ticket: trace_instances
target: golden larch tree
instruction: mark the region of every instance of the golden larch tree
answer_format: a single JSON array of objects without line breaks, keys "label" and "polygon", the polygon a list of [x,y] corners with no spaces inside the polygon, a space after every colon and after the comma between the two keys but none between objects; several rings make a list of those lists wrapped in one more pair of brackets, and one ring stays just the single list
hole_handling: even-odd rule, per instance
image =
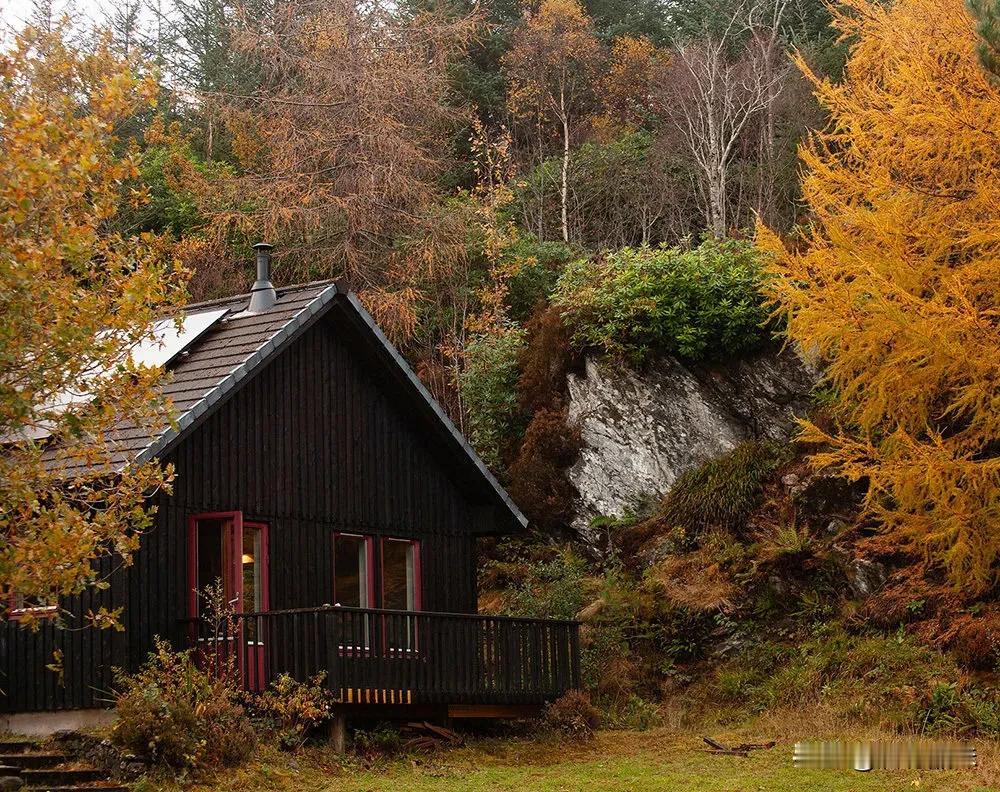
[{"label": "golden larch tree", "polygon": [[961,0],[903,0],[889,5],[865,0],[849,0],[834,14],[837,27],[854,42],[842,84],[819,79],[798,59],[832,121],[802,147],[803,193],[810,212],[805,238],[785,246],[773,232],[760,228],[760,245],[774,256],[771,293],[788,321],[788,335],[823,361],[836,397],[837,428],[827,432],[807,423],[803,439],[824,444],[812,461],[869,484],[866,505],[901,549],[917,551],[946,568],[954,582],[981,591],[998,581],[1000,553],[1000,139],[1000,94],[978,61],[975,23]]}]

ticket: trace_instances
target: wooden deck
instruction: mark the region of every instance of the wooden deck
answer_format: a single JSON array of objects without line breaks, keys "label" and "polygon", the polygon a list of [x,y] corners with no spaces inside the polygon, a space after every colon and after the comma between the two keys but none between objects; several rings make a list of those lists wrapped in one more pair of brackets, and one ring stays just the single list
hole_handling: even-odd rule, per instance
[{"label": "wooden deck", "polygon": [[302,682],[323,673],[324,683],[343,705],[480,705],[538,705],[552,700],[580,685],[579,626],[577,622],[482,615],[333,607],[273,611],[238,615],[220,626],[199,622],[190,624],[190,639],[206,663],[234,676],[240,686],[249,691],[262,690],[283,672]]}]

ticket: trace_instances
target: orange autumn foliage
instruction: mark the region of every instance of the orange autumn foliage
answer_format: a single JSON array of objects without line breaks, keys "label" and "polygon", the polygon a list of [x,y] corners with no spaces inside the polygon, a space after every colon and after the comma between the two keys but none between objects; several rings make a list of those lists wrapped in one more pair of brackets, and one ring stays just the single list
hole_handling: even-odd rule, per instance
[{"label": "orange autumn foliage", "polygon": [[847,0],[835,14],[835,24],[853,43],[844,81],[838,85],[816,77],[800,57],[798,65],[814,85],[817,98],[832,117],[827,129],[812,136],[800,151],[804,167],[803,196],[812,214],[803,240],[787,247],[767,228],[760,228],[759,245],[774,256],[771,295],[788,321],[788,335],[827,363],[826,374],[836,393],[838,428],[826,432],[807,422],[803,439],[826,445],[812,462],[870,482],[865,505],[901,549],[919,552],[947,570],[952,581],[972,591],[986,590],[1000,577],[1000,210],[1000,87],[990,81],[977,58],[975,25],[961,0],[901,0],[890,5],[864,0]]},{"label": "orange autumn foliage", "polygon": [[[131,65],[115,57],[104,39],[85,52],[68,41],[60,25],[52,33],[26,28],[0,56],[0,298],[0,441],[5,444],[0,460],[0,604],[13,592],[47,601],[103,585],[96,561],[113,555],[127,565],[153,515],[145,494],[169,485],[172,473],[155,462],[131,465],[113,476],[116,449],[111,430],[124,417],[144,425],[167,420],[168,407],[155,393],[160,371],[133,365],[129,350],[151,336],[153,321],[183,300],[186,275],[171,257],[169,241],[149,234],[128,238],[107,231],[125,195],[137,203],[146,199],[140,190],[127,196],[127,184],[137,176],[137,155],[117,138],[115,130],[154,103],[156,85],[136,78]],[[116,614],[103,608],[82,616],[98,626],[115,626]]]}]

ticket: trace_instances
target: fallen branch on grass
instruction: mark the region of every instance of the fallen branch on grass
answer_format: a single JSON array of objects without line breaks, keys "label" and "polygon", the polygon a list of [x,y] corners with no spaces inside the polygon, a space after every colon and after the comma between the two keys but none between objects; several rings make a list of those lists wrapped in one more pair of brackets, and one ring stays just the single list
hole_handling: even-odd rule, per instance
[{"label": "fallen branch on grass", "polygon": [[733,746],[727,746],[709,737],[702,736],[702,740],[710,746],[710,750],[705,750],[704,752],[717,755],[732,755],[746,757],[750,751],[772,749],[776,744],[775,740],[764,743],[743,743]]}]

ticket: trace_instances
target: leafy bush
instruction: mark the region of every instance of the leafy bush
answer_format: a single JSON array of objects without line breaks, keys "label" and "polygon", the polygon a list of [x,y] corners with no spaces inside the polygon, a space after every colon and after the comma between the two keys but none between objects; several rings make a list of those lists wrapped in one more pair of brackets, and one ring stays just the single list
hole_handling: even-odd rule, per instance
[{"label": "leafy bush", "polygon": [[526,565],[523,569],[521,578],[513,583],[508,593],[506,611],[509,615],[536,618],[573,619],[588,601],[585,583],[587,571],[584,561],[568,549],[549,560]]},{"label": "leafy bush", "polygon": [[553,532],[563,529],[571,517],[576,491],[564,473],[576,458],[580,447],[579,429],[568,424],[566,408],[543,409],[537,410],[528,425],[520,448],[509,470],[509,493],[538,529]]},{"label": "leafy bush", "polygon": [[544,720],[547,725],[566,736],[578,739],[591,737],[601,724],[601,716],[598,710],[593,705],[588,694],[577,690],[571,690],[554,702],[546,706],[544,713]]},{"label": "leafy bush", "polygon": [[608,728],[637,731],[643,731],[659,725],[661,719],[659,709],[656,704],[633,694],[621,704],[613,707],[609,710],[605,719]]},{"label": "leafy bush", "polygon": [[536,312],[526,325],[528,341],[520,362],[521,376],[518,387],[522,409],[533,413],[541,409],[551,409],[561,403],[568,373],[575,363],[569,331],[556,308],[549,307]]},{"label": "leafy bush", "polygon": [[154,650],[140,670],[132,675],[117,671],[115,680],[117,719],[113,729],[113,740],[134,753],[175,768],[194,768],[217,765],[234,765],[249,757],[257,741],[250,722],[233,689],[223,680],[212,676],[198,668],[191,651],[174,652],[166,641],[157,639]]},{"label": "leafy bush", "polygon": [[275,733],[282,748],[292,750],[299,748],[305,741],[313,730],[327,720],[331,715],[332,695],[323,685],[325,674],[320,674],[305,683],[297,681],[286,673],[281,673],[262,694],[247,697],[247,706],[257,727]]},{"label": "leafy bush", "polygon": [[466,366],[461,378],[461,391],[469,417],[468,436],[473,446],[489,467],[495,471],[500,470],[504,450],[520,432],[517,426],[518,404],[517,388],[518,378],[518,358],[524,345],[525,331],[512,325],[500,333],[480,336],[469,343],[466,350]]},{"label": "leafy bush", "polygon": [[507,302],[510,317],[516,322],[522,323],[528,319],[536,307],[547,302],[565,265],[579,254],[574,248],[564,243],[554,241],[540,242],[528,235],[521,235],[516,242],[504,251],[504,257],[518,262],[516,274],[509,280]]},{"label": "leafy bush", "polygon": [[379,723],[374,728],[365,730],[359,729],[355,731],[352,740],[352,749],[364,759],[374,760],[384,756],[391,756],[400,753],[405,746],[405,742],[399,730],[390,724],[384,723]]},{"label": "leafy bush", "polygon": [[559,279],[553,299],[574,332],[575,343],[596,347],[640,361],[655,352],[676,354],[692,361],[735,356],[753,350],[765,339],[768,314],[760,291],[764,277],[758,254],[748,242],[707,240],[692,250],[673,248],[625,248],[603,256],[580,259],[568,265]]}]

